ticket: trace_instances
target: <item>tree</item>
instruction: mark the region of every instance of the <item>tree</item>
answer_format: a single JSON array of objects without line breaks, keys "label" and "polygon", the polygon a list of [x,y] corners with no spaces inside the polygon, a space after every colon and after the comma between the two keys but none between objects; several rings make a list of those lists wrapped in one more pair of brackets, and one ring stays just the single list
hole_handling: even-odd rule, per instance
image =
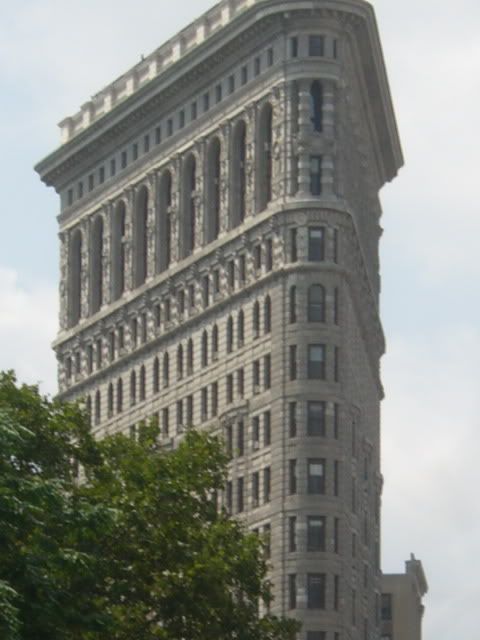
[{"label": "tree", "polygon": [[[0,384],[0,637],[10,640],[168,640],[205,640],[291,640],[299,629],[294,621],[259,615],[259,601],[270,602],[270,586],[265,578],[267,569],[260,540],[216,506],[215,495],[225,485],[227,460],[220,441],[208,435],[190,431],[175,451],[165,452],[158,449],[158,430],[155,424],[141,426],[137,441],[119,435],[95,442],[89,433],[87,417],[80,407],[43,399],[35,387],[17,386],[14,374],[2,374]],[[78,464],[81,471],[81,483],[74,477]]]}]

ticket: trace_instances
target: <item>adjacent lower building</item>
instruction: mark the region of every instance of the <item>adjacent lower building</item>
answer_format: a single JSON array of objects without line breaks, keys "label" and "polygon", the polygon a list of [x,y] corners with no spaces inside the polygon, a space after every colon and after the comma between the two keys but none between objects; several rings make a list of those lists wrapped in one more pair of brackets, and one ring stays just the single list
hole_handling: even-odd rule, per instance
[{"label": "adjacent lower building", "polygon": [[164,447],[175,447],[187,428],[205,429],[222,435],[231,457],[228,482],[221,498],[222,506],[266,538],[275,598],[272,611],[301,619],[304,640],[371,640],[381,637],[380,517],[382,484],[380,465],[380,403],[383,393],[378,366],[385,347],[379,315],[380,284],[378,250],[381,235],[379,189],[396,175],[403,161],[373,7],[361,0],[223,0],[84,104],[79,112],[61,122],[62,145],[37,165],[37,172],[60,196],[60,329],[55,345],[58,362],[60,399],[85,399],[97,437],[121,431],[134,437],[140,421],[157,417]]},{"label": "adjacent lower building", "polygon": [[428,585],[421,562],[412,554],[410,560],[406,561],[406,569],[404,574],[384,574],[382,578],[382,606],[381,610],[382,626],[381,640],[422,640],[422,622],[424,611],[424,606],[422,600],[428,589]]}]

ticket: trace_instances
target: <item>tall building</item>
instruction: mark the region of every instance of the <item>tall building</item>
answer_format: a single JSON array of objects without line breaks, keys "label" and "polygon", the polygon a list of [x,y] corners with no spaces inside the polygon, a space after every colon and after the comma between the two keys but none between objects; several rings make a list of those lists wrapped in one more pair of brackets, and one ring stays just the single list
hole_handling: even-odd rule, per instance
[{"label": "tall building", "polygon": [[60,329],[56,343],[61,399],[86,398],[95,435],[119,432],[134,434],[140,421],[158,415],[164,446],[175,447],[186,428],[202,428],[223,434],[232,459],[222,505],[268,539],[276,613],[291,615],[302,621],[304,640],[366,640],[380,637],[380,507],[382,484],[379,437],[382,388],[378,368],[385,347],[379,315],[380,187],[395,176],[403,161],[374,12],[364,0],[223,0],[83,105],[80,112],[61,122],[62,145],[36,166],[45,184],[54,186],[60,197]]},{"label": "tall building", "polygon": [[384,574],[382,578],[382,604],[381,611],[382,627],[381,640],[422,640],[422,622],[424,611],[422,599],[429,589],[421,561],[411,554],[410,560],[405,562],[405,574]]}]

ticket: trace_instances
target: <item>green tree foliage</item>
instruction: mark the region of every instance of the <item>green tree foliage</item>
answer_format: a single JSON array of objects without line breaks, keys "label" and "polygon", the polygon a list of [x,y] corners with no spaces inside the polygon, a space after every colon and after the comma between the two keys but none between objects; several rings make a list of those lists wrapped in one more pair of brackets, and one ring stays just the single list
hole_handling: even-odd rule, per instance
[{"label": "green tree foliage", "polygon": [[[191,431],[177,450],[166,453],[158,450],[156,425],[142,426],[137,442],[119,435],[95,442],[89,433],[87,418],[80,408],[43,398],[35,387],[18,386],[13,374],[0,374],[0,638],[7,640],[200,640],[293,640],[298,629],[294,621],[259,615],[258,602],[270,603],[270,592],[261,542],[225,513],[217,511],[214,496],[224,485],[227,460],[217,439]],[[81,483],[75,478],[77,465],[81,470]]]}]

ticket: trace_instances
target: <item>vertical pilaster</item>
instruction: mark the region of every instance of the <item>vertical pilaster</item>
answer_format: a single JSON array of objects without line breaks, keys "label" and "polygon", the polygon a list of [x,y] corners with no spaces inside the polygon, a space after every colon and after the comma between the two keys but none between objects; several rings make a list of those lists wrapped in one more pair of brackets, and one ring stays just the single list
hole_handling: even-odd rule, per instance
[{"label": "vertical pilaster", "polygon": [[334,181],[335,183],[335,155],[334,150],[335,128],[335,84],[331,81],[325,81],[323,84],[323,107],[322,112],[323,134],[327,143],[326,146],[327,152],[324,154],[322,164],[322,191],[327,197],[335,195]]},{"label": "vertical pilaster", "polygon": [[156,205],[158,198],[158,178],[157,173],[153,172],[147,175],[148,183],[148,191],[147,228],[147,280],[153,278],[155,275],[156,254],[155,256],[155,215]]},{"label": "vertical pilaster", "polygon": [[298,94],[297,87],[295,82],[289,82],[286,84],[285,129],[285,137],[284,141],[285,157],[285,179],[286,183],[285,187],[287,196],[295,195],[298,189],[298,180],[297,176],[298,172],[297,159],[295,151],[295,140],[298,133]]},{"label": "vertical pilaster", "polygon": [[82,237],[81,254],[81,276],[80,280],[81,286],[81,295],[80,318],[84,318],[88,317],[90,308],[90,243],[91,227],[90,218],[85,218],[81,224]]},{"label": "vertical pilaster", "polygon": [[181,219],[181,215],[180,211],[181,205],[181,192],[182,170],[182,159],[180,155],[176,155],[173,160],[172,171],[172,201],[169,210],[171,230],[171,263],[174,264],[178,261],[181,254],[181,249],[180,245],[181,239],[180,229]]},{"label": "vertical pilaster", "polygon": [[229,158],[232,140],[232,126],[230,121],[223,125],[221,130],[222,134],[221,147],[220,170],[220,221],[219,230],[220,234],[227,231],[229,227],[229,207],[231,183],[230,168]]},{"label": "vertical pilaster", "polygon": [[133,284],[133,216],[135,204],[136,191],[135,187],[129,187],[126,192],[126,204],[125,227],[124,247],[125,251],[125,291],[129,291],[132,290]]},{"label": "vertical pilaster", "polygon": [[284,198],[286,193],[286,149],[285,145],[286,141],[286,104],[287,86],[285,83],[274,88],[272,104],[273,111],[272,128],[272,201]]},{"label": "vertical pilaster", "polygon": [[246,134],[246,206],[245,217],[247,218],[255,214],[255,176],[256,156],[257,152],[256,147],[256,137],[258,110],[256,103],[247,107],[246,114],[247,129]]},{"label": "vertical pilaster", "polygon": [[205,215],[206,209],[205,196],[206,196],[204,187],[205,183],[204,176],[205,170],[206,148],[206,139],[201,139],[195,143],[195,159],[196,163],[195,182],[195,191],[193,195],[195,206],[195,240],[194,244],[196,249],[204,245],[206,236],[205,231]]},{"label": "vertical pilaster", "polygon": [[103,218],[104,222],[103,227],[103,247],[102,258],[103,290],[103,305],[107,305],[111,303],[112,287],[112,222],[114,206],[112,202],[108,202],[103,209]]},{"label": "vertical pilaster", "polygon": [[298,195],[303,196],[310,195],[310,161],[309,152],[310,150],[309,139],[311,135],[310,96],[310,89],[308,81],[304,80],[299,83],[298,133],[298,144],[297,148],[298,162]]},{"label": "vertical pilaster", "polygon": [[60,299],[59,312],[59,323],[61,330],[66,330],[68,327],[68,267],[69,245],[69,235],[65,232],[60,232],[58,235],[60,242],[60,274],[59,295]]}]

